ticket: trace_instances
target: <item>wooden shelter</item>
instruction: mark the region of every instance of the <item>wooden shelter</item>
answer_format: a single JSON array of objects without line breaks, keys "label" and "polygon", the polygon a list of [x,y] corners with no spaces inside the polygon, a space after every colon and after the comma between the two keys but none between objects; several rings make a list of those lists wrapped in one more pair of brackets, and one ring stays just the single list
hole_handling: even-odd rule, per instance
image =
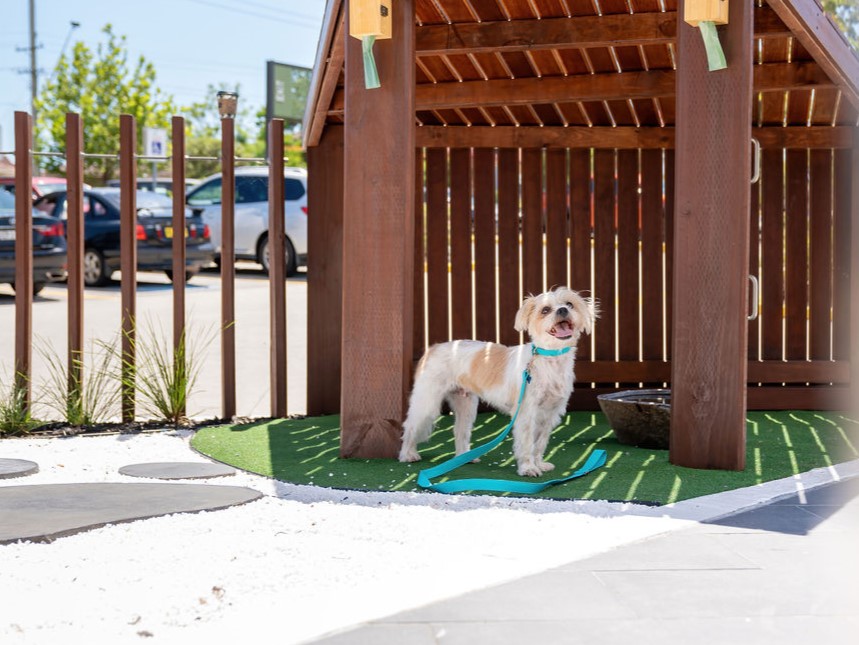
[{"label": "wooden shelter", "polygon": [[[365,90],[360,41],[348,36],[348,0],[328,0],[305,121],[309,171],[309,283],[308,412],[342,414],[341,456],[392,457],[397,453],[414,363],[428,344],[462,337],[518,344],[512,321],[523,296],[561,283],[590,293],[601,302],[602,313],[592,337],[580,345],[571,407],[596,409],[596,394],[610,390],[669,385],[672,389],[671,461],[689,467],[744,469],[746,409],[841,408],[856,380],[859,308],[850,275],[858,275],[859,159],[854,145],[859,107],[859,59],[815,0],[729,0],[729,24],[717,28],[729,67],[710,73],[699,31],[683,22],[683,0],[393,0],[392,38],[374,44],[381,88]],[[760,281],[759,302],[751,302],[750,274]],[[754,160],[753,138],[763,152]]]}]

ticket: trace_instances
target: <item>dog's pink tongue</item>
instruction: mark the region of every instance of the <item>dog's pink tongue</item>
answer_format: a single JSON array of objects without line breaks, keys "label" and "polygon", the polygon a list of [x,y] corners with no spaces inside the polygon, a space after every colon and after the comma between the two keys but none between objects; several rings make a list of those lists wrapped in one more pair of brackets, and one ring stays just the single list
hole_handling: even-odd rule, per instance
[{"label": "dog's pink tongue", "polygon": [[555,326],[555,338],[567,338],[573,335],[572,326],[568,321],[562,321]]}]

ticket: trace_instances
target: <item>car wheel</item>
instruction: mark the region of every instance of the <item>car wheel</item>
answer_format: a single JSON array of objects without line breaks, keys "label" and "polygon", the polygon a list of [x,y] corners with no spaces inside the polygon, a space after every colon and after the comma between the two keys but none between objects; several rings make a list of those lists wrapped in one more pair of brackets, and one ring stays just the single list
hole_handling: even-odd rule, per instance
[{"label": "car wheel", "polygon": [[84,284],[87,286],[104,286],[109,282],[110,274],[108,270],[102,253],[94,249],[86,249],[84,254],[83,265],[83,270]]},{"label": "car wheel", "polygon": [[[38,295],[45,287],[47,283],[39,282],[34,282],[33,285],[33,292],[32,290],[33,295]],[[15,283],[13,281],[10,285],[14,291],[15,289]]]},{"label": "car wheel", "polygon": [[[184,279],[187,283],[197,273],[194,271],[184,271]],[[174,274],[173,270],[165,270],[165,273],[170,280],[174,283]]]},{"label": "car wheel", "polygon": [[[287,236],[284,240],[285,268],[285,273],[287,277],[295,275],[297,271],[297,257],[293,245]],[[268,235],[264,235],[260,241],[258,249],[258,261],[262,266],[265,273],[269,274],[270,265],[269,242]]]}]

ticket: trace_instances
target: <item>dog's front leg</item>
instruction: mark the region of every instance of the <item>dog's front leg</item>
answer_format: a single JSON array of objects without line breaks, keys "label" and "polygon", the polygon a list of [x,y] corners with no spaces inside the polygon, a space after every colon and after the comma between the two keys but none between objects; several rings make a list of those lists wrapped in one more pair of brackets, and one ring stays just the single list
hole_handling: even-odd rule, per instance
[{"label": "dog's front leg", "polygon": [[549,472],[555,468],[554,464],[544,461],[545,452],[552,432],[560,420],[562,414],[553,411],[553,413],[541,415],[535,427],[535,436],[533,458],[534,462],[542,473]]},{"label": "dog's front leg", "polygon": [[514,444],[513,449],[517,464],[517,471],[520,476],[536,477],[543,473],[534,459],[535,426],[533,410],[522,409],[513,429]]}]

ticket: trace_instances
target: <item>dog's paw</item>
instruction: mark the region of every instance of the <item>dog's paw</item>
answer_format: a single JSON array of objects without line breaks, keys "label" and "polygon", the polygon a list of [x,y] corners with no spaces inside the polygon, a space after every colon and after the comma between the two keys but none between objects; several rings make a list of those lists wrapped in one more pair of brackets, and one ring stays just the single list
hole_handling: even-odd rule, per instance
[{"label": "dog's paw", "polygon": [[554,464],[548,462],[540,461],[538,465],[539,470],[544,473],[552,470],[555,468]]},{"label": "dog's paw", "polygon": [[517,471],[520,476],[534,477],[538,477],[542,475],[540,468],[533,464],[525,464],[518,467]]},{"label": "dog's paw", "polygon": [[406,463],[416,462],[421,460],[420,454],[414,449],[402,449],[399,455],[399,461]]}]

